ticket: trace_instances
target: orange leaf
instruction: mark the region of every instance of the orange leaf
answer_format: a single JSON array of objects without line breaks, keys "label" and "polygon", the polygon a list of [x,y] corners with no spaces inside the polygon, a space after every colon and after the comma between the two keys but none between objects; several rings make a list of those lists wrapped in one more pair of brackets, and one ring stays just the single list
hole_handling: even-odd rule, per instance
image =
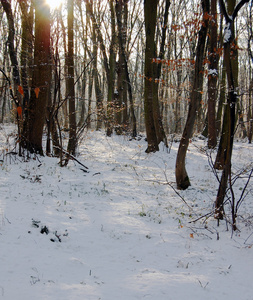
[{"label": "orange leaf", "polygon": [[194,236],[192,232],[190,235],[190,238],[194,238]]},{"label": "orange leaf", "polygon": [[35,92],[36,98],[38,98],[40,90],[37,86],[34,90]]},{"label": "orange leaf", "polygon": [[19,93],[23,96],[24,96],[24,92],[22,86],[19,85],[18,88]]},{"label": "orange leaf", "polygon": [[18,106],[17,109],[18,116],[21,116],[22,114],[22,107],[20,106]]}]

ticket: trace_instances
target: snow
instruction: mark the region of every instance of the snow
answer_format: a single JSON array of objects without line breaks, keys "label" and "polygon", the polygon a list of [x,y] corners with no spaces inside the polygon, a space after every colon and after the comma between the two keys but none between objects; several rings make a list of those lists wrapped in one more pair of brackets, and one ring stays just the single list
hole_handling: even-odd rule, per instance
[{"label": "snow", "polygon": [[209,69],[208,72],[208,77],[209,75],[214,77],[218,76],[218,70],[216,69]]},{"label": "snow", "polygon": [[[187,168],[192,186],[185,191],[178,191],[190,208],[182,200],[175,192],[174,169],[178,143],[173,141],[169,154],[161,145],[160,151],[152,154],[145,154],[146,144],[144,137],[139,140],[131,140],[127,137],[114,136],[107,138],[103,132],[87,132],[80,146],[78,159],[89,168],[89,173],[84,173],[76,162],[70,161],[67,167],[60,168],[57,158],[45,157],[34,157],[27,162],[14,155],[5,154],[10,150],[13,126],[4,126],[0,131],[1,158],[0,181],[0,267],[0,299],[64,299],[112,300],[153,299],[165,300],[172,299],[252,299],[253,251],[253,221],[252,184],[240,210],[237,224],[240,231],[233,233],[228,222],[221,221],[219,227],[213,218],[203,218],[196,222],[191,222],[212,211],[218,184],[209,164],[205,149],[206,141],[198,138],[193,139],[187,154]],[[233,172],[239,172],[244,167],[252,166],[252,145],[236,140],[233,155]],[[243,178],[234,183],[235,194],[238,198],[247,178],[245,170]],[[42,228],[50,230],[48,234],[40,232]],[[226,208],[229,221],[229,207]]]},{"label": "snow", "polygon": [[232,34],[230,26],[231,26],[230,23],[228,23],[225,25],[224,32],[224,45],[225,43],[229,43],[229,42],[231,38]]}]

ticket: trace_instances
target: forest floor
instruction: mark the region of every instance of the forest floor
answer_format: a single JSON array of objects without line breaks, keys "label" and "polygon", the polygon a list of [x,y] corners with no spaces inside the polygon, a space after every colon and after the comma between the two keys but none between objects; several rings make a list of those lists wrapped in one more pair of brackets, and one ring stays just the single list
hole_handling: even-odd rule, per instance
[{"label": "forest floor", "polygon": [[[114,136],[107,138],[103,132],[90,131],[85,134],[78,148],[78,160],[88,167],[88,173],[84,172],[84,168],[72,159],[66,167],[60,167],[58,158],[33,156],[28,162],[14,154],[6,154],[13,150],[13,126],[4,125],[0,129],[0,299],[15,300],[31,299],[44,300],[79,300],[124,300],[145,299],[158,300],[191,299],[230,299],[253,299],[252,279],[253,275],[253,186],[251,181],[247,189],[247,197],[242,201],[237,220],[238,231],[233,232],[230,224],[231,216],[229,199],[226,205],[226,219],[218,225],[212,214],[218,183],[208,159],[205,140],[198,138],[192,139],[187,156],[187,169],[191,182],[191,187],[184,191],[176,190],[174,171],[178,142],[171,142],[169,152],[161,145],[159,153],[145,154],[146,144],[144,137],[132,141],[127,137]],[[233,155],[233,176],[244,170],[239,179],[234,182],[233,188],[237,202],[247,181],[252,162],[253,144],[236,140]],[[215,152],[211,157],[215,160]]]}]

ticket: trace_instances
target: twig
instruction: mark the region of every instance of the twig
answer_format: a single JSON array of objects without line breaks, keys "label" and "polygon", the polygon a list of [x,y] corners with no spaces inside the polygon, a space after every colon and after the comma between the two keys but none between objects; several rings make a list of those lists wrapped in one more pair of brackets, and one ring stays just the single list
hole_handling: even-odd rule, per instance
[{"label": "twig", "polygon": [[244,194],[251,178],[252,177],[253,169],[252,167],[252,170],[251,170],[247,181],[244,187],[239,200],[237,201],[236,208],[236,213],[237,213],[240,206],[242,202],[245,198],[248,193],[246,193],[245,197]]},{"label": "twig", "polygon": [[179,197],[186,205],[192,212],[193,210],[193,209],[186,201],[180,194],[173,186],[171,183],[167,181],[167,183]]},{"label": "twig", "polygon": [[210,211],[212,212],[208,212],[207,214],[201,216],[194,220],[188,222],[190,223],[194,223],[206,217],[208,217],[212,216],[215,212],[216,211]]},{"label": "twig", "polygon": [[245,245],[249,239],[253,234],[253,231],[244,242]]},{"label": "twig", "polygon": [[57,146],[53,146],[53,148],[54,148],[61,151],[69,157],[67,158],[70,158],[75,161],[83,167],[88,170],[89,168],[82,163],[76,158],[68,152],[62,148]]}]

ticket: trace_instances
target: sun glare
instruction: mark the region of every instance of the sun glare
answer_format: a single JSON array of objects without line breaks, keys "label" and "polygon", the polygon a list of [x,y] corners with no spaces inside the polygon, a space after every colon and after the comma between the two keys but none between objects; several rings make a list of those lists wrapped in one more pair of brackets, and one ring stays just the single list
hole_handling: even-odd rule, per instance
[{"label": "sun glare", "polygon": [[46,2],[50,7],[52,10],[59,8],[60,6],[63,2],[63,0],[46,0]]}]

